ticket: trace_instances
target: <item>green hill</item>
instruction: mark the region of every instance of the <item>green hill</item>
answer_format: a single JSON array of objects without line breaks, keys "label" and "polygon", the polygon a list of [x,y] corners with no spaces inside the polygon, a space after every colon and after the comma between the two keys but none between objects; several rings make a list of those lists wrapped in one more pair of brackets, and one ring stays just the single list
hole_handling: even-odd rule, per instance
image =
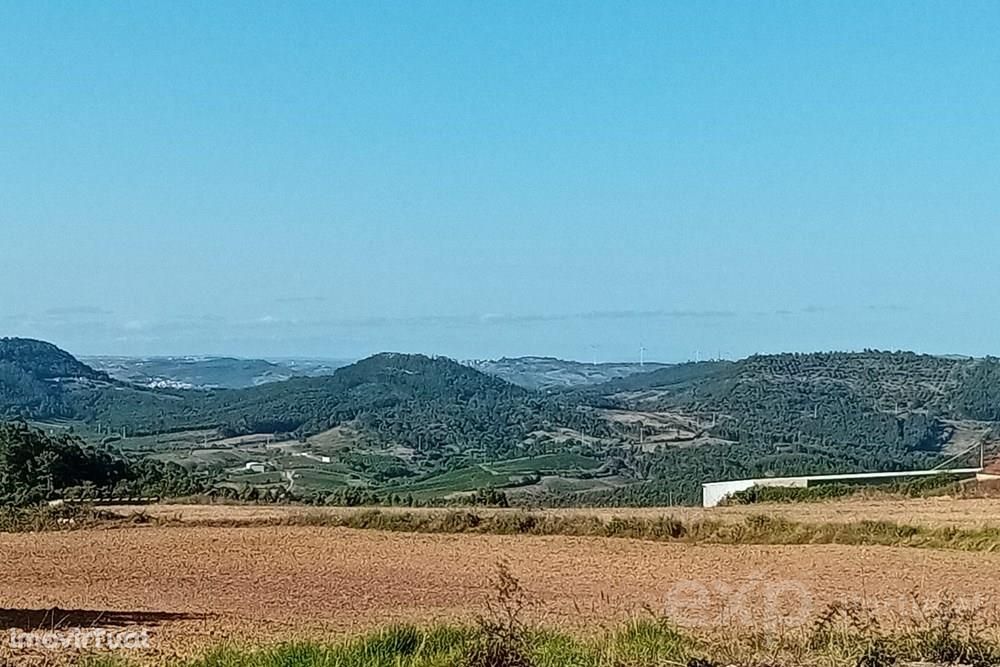
[{"label": "green hill", "polygon": [[[313,434],[350,422],[376,440],[398,444],[423,451],[442,450],[517,453],[531,432],[559,427],[598,431],[604,428],[604,421],[577,407],[519,387],[446,358],[383,353],[337,370],[329,376],[293,379],[246,389],[209,391],[155,390],[117,383],[52,346],[26,341],[9,346],[22,352],[8,360],[9,374],[0,377],[3,415],[36,419],[60,418],[127,427],[130,433],[155,433],[194,428],[216,428],[228,436],[262,432]],[[23,351],[37,350],[36,357]]]},{"label": "green hill", "polygon": [[604,421],[577,407],[516,386],[446,358],[386,353],[377,355],[340,369],[328,377],[297,379],[239,391],[217,392],[206,403],[213,424],[224,424],[235,432],[270,430],[317,432],[351,421],[376,438],[424,451],[450,448],[455,451],[476,450],[498,454],[515,452],[532,431],[562,427],[583,429],[590,432],[604,428]]},{"label": "green hill", "polygon": [[865,427],[865,433],[878,433],[899,421],[916,420],[921,416],[936,419],[994,421],[1000,419],[1000,360],[938,357],[904,352],[869,351],[857,353],[822,353],[755,356],[736,362],[713,362],[683,365],[648,374],[634,376],[597,387],[595,392],[617,403],[652,410],[677,409],[699,414],[716,414],[720,423],[716,428],[732,437],[744,432],[756,435],[835,440],[849,435],[862,436],[854,422]]},{"label": "green hill", "polygon": [[[619,493],[623,502],[661,502],[677,481],[683,484],[685,496],[693,494],[696,484],[706,480],[777,475],[889,470],[930,466],[942,460],[943,453],[959,453],[981,441],[995,441],[1000,404],[1000,361],[993,359],[946,358],[902,352],[867,351],[858,353],[823,353],[756,356],[737,362],[686,365],[619,380],[597,388],[583,400],[609,409],[657,416],[661,423],[683,423],[700,447],[660,447],[647,458],[645,476],[651,483]],[[653,424],[645,438],[656,437],[658,427]]]},{"label": "green hill", "polygon": [[108,376],[85,365],[68,353],[49,343],[30,339],[0,338],[0,418],[72,417],[76,412],[67,394],[70,386],[82,384],[104,384],[112,382]]},{"label": "green hill", "polygon": [[[233,483],[277,484],[298,473],[305,488],[382,489],[399,495],[444,496],[490,484],[549,503],[646,504],[696,500],[701,482],[740,477],[887,470],[931,466],[983,440],[994,442],[1000,415],[1000,360],[947,358],[897,352],[827,353],[756,356],[736,362],[701,362],[667,367],[575,391],[550,393],[528,389],[446,358],[390,353],[376,355],[321,377],[296,378],[245,389],[203,391],[150,389],[117,382],[45,342],[4,339],[0,348],[0,418],[64,419],[90,434],[97,423],[127,430],[139,451],[180,460],[233,473],[246,462],[266,458],[277,472],[254,477],[235,475]],[[295,444],[310,460],[251,444],[274,437]],[[192,449],[206,440],[220,444],[197,456]],[[501,463],[517,460],[516,470]]]}]

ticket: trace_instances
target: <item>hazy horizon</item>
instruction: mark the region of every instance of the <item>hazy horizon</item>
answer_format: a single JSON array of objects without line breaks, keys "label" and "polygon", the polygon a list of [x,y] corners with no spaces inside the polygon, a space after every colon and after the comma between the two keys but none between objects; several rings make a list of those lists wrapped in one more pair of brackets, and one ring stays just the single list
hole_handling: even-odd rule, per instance
[{"label": "hazy horizon", "polygon": [[998,355],[1000,272],[990,268],[988,252],[1000,239],[1000,5],[994,3],[774,3],[482,4],[443,2],[399,5],[272,5],[6,4],[0,12],[0,227],[0,335],[41,338],[79,355],[360,358],[384,350],[440,354],[462,359],[533,355],[600,361],[653,360],[820,350],[903,349],[935,354]]},{"label": "hazy horizon", "polygon": [[226,353],[175,353],[159,354],[79,353],[59,345],[57,341],[37,339],[53,344],[83,360],[104,358],[103,359],[212,359],[230,358],[238,360],[257,360],[277,363],[303,361],[353,363],[362,359],[384,353],[395,354],[420,354],[428,356],[441,356],[461,361],[494,361],[502,359],[546,358],[591,365],[637,364],[644,363],[648,365],[685,363],[700,361],[737,361],[754,355],[810,353],[860,353],[871,350],[886,352],[910,352],[923,355],[972,359],[997,356],[992,354],[977,355],[942,352],[931,352],[901,348],[854,348],[850,349],[820,348],[805,350],[776,350],[752,352],[741,355],[732,355],[721,351],[695,350],[690,358],[664,359],[649,356],[647,347],[640,358],[640,351],[636,350],[635,357],[610,358],[594,357],[589,358],[530,353],[520,354],[499,354],[491,356],[461,356],[430,350],[408,349],[391,349],[375,350],[359,356],[303,355],[246,355]]}]

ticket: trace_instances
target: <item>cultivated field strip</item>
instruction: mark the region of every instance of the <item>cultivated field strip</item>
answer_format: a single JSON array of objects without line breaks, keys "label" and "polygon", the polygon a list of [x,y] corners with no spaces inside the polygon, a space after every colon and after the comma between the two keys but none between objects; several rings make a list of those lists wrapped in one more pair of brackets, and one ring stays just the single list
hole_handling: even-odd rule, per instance
[{"label": "cultivated field strip", "polygon": [[[779,503],[721,507],[707,509],[688,507],[646,508],[603,508],[549,509],[533,511],[545,515],[568,517],[597,517],[603,520],[614,518],[653,518],[669,516],[688,523],[703,520],[742,522],[751,516],[764,515],[807,523],[846,523],[867,520],[933,528],[946,527],[973,529],[989,526],[1000,527],[1000,498],[942,498],[921,499],[855,499],[810,503]],[[104,509],[123,515],[142,512],[158,518],[173,519],[188,523],[231,521],[235,523],[287,519],[309,515],[343,516],[360,512],[366,508],[313,507],[266,505],[202,505],[158,504],[159,505],[109,507]],[[454,510],[423,508],[418,509],[379,507],[380,511],[388,513],[444,513]],[[477,514],[521,511],[473,508]]]}]

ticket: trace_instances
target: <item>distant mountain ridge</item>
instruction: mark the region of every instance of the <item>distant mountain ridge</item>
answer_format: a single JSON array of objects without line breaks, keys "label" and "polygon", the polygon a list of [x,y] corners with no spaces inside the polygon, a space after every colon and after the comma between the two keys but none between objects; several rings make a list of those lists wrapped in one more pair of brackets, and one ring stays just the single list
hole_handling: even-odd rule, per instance
[{"label": "distant mountain ridge", "polygon": [[545,390],[566,389],[598,385],[617,379],[669,367],[669,365],[659,363],[619,362],[589,363],[559,359],[551,357],[529,356],[491,360],[473,360],[466,363],[476,369],[502,378],[507,381],[529,389]]},{"label": "distant mountain ridge", "polygon": [[137,357],[96,356],[80,358],[82,361],[120,381],[151,388],[168,389],[238,389],[287,380],[296,377],[310,377],[332,374],[336,369],[351,363],[346,360],[314,360],[310,359],[271,361],[267,360],[209,356],[162,357]]}]

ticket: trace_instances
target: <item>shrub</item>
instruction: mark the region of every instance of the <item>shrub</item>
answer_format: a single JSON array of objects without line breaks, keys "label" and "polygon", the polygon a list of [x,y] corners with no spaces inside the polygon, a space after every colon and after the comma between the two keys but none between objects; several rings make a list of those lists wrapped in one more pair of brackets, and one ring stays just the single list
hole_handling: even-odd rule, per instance
[{"label": "shrub", "polygon": [[478,637],[469,648],[465,662],[466,667],[533,667],[529,655],[528,631],[523,617],[528,605],[527,593],[505,563],[501,562],[497,566],[496,574],[491,582],[493,593],[486,603],[486,613],[477,619]]}]

